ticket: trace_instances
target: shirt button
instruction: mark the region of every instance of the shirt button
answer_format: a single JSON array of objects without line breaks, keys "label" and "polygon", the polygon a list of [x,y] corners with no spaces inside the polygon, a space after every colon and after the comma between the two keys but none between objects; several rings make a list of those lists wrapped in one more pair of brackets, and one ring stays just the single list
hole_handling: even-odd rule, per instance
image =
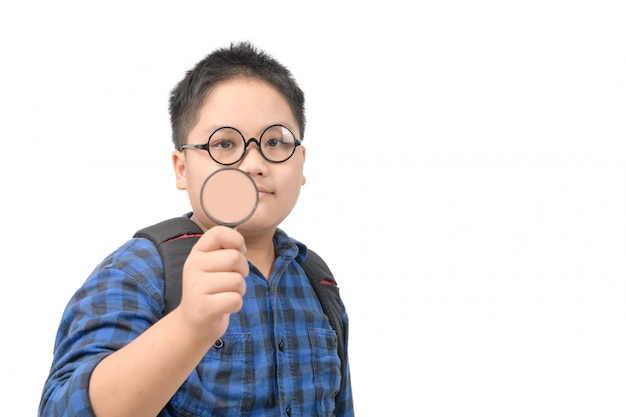
[{"label": "shirt button", "polygon": [[286,349],[286,347],[283,341],[282,340],[279,344],[279,348],[283,353]]},{"label": "shirt button", "polygon": [[292,415],[292,411],[290,407],[287,407],[286,410],[287,415],[290,416]]},{"label": "shirt button", "polygon": [[220,338],[215,341],[214,346],[217,349],[221,349],[224,345],[224,343],[222,339]]}]

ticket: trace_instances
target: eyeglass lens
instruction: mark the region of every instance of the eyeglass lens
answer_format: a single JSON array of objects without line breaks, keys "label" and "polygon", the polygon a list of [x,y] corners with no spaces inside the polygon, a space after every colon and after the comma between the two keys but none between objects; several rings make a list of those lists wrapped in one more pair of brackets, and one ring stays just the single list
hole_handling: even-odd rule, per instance
[{"label": "eyeglass lens", "polygon": [[[219,163],[224,164],[232,164],[237,162],[244,156],[247,146],[252,142],[258,141],[251,139],[248,145],[240,132],[233,128],[227,127],[223,127],[214,132],[209,139],[208,144],[208,150],[212,158]],[[296,146],[296,141],[292,133],[286,127],[279,125],[269,127],[263,132],[258,142],[261,153],[267,160],[274,162],[281,162],[290,158],[294,151]]]}]

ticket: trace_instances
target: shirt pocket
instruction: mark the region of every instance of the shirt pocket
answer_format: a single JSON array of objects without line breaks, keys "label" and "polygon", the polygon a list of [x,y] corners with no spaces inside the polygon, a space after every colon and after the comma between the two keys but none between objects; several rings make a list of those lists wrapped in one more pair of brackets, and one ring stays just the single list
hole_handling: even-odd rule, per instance
[{"label": "shirt pocket", "polygon": [[255,389],[252,336],[248,333],[226,333],[212,346],[186,382],[173,399],[173,405],[183,416],[246,416],[254,403]]},{"label": "shirt pocket", "polygon": [[309,337],[313,352],[313,373],[315,384],[317,411],[319,416],[329,416],[333,415],[335,408],[335,398],[340,389],[341,379],[341,364],[337,349],[338,349],[338,341],[337,336],[334,330],[323,329],[319,328],[309,328]]}]

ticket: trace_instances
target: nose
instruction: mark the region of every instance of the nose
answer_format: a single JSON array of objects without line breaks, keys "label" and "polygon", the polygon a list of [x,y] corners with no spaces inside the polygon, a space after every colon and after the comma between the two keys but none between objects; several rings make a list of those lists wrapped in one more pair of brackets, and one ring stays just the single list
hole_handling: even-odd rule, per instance
[{"label": "nose", "polygon": [[[239,163],[239,168],[250,175],[265,174],[267,169],[267,162],[261,153],[259,141],[251,137],[246,144],[246,149],[242,158]],[[253,142],[257,146],[251,146]]]}]

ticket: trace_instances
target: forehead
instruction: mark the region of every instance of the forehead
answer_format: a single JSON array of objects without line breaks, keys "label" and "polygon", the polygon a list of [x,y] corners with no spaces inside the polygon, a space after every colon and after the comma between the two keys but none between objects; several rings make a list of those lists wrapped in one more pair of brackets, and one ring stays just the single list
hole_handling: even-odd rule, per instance
[{"label": "forehead", "polygon": [[288,101],[277,89],[267,82],[255,78],[245,77],[247,78],[237,77],[220,83],[215,86],[205,95],[200,112],[200,117],[208,121],[213,121],[218,125],[241,123],[253,123],[258,120],[261,124],[267,123],[272,124],[283,121],[296,122]]}]

